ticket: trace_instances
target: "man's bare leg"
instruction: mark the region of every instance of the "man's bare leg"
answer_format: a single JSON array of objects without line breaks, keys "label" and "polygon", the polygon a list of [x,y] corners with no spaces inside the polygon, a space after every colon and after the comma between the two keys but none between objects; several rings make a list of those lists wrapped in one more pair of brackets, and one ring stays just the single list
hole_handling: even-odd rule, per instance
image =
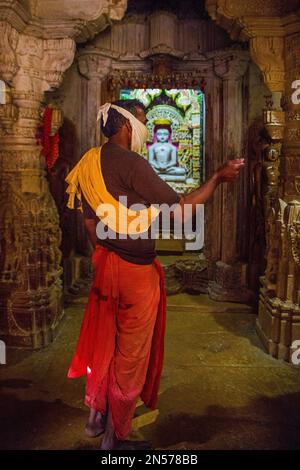
[{"label": "man's bare leg", "polygon": [[85,429],[86,434],[90,437],[97,437],[105,431],[105,416],[103,416],[100,412],[96,410],[91,408],[89,418],[87,423]]}]

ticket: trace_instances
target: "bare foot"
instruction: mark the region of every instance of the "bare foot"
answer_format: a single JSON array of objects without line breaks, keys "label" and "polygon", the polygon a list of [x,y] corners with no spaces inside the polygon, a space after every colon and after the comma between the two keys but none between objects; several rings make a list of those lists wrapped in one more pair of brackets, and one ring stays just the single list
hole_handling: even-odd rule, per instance
[{"label": "bare foot", "polygon": [[121,442],[116,436],[112,418],[110,411],[109,410],[105,428],[105,432],[101,445],[101,450],[112,450],[117,449]]},{"label": "bare foot", "polygon": [[94,438],[97,437],[102,434],[105,430],[105,418],[99,411],[92,409],[91,408],[89,418],[85,428],[85,431],[88,437]]},{"label": "bare foot", "polygon": [[148,441],[138,441],[122,440],[124,441],[118,440],[115,435],[112,439],[103,439],[100,450],[153,450],[152,446],[151,445]]},{"label": "bare foot", "polygon": [[111,414],[109,411],[105,427],[105,433],[101,445],[101,450],[151,450],[151,446],[149,442],[145,441],[139,441],[119,440],[116,435]]},{"label": "bare foot", "polygon": [[118,450],[153,450],[152,446],[151,446],[150,442],[146,441],[133,441],[127,440],[125,441],[121,441],[119,447],[115,448]]},{"label": "bare foot", "polygon": [[100,449],[103,450],[116,450],[121,448],[122,444],[123,441],[120,441],[115,435],[115,434],[108,436],[106,432],[105,433],[104,438],[103,438]]}]

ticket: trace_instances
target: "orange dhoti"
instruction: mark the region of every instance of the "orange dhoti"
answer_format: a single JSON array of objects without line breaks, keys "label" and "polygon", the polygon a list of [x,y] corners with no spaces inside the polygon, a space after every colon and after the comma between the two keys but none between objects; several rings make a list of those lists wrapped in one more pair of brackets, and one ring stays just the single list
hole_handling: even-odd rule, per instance
[{"label": "orange dhoti", "polygon": [[110,408],[116,435],[120,439],[128,438],[131,428],[131,422],[139,395],[148,407],[153,409],[156,405],[163,360],[164,339],[166,316],[166,302],[163,272],[158,260],[148,265],[139,265],[127,262],[115,253],[98,245],[93,255],[93,263],[95,270],[95,275],[84,317],[76,350],[67,376],[71,378],[87,375],[85,403],[105,415]]}]

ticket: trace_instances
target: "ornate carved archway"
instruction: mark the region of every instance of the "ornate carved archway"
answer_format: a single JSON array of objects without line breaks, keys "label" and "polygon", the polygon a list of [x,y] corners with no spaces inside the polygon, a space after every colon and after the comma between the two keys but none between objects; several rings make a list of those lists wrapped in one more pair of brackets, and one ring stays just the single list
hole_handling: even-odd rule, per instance
[{"label": "ornate carved archway", "polygon": [[[82,111],[82,121],[87,132],[82,143],[81,153],[100,140],[100,131],[95,125],[98,107],[104,102],[119,98],[119,92],[121,87],[163,87],[200,88],[205,89],[206,107],[206,145],[205,166],[207,176],[211,175],[215,169],[228,159],[244,153],[245,129],[245,109],[247,105],[244,99],[244,90],[249,61],[249,52],[235,44],[228,45],[228,37],[220,39],[220,30],[208,22],[187,20],[179,22],[175,14],[168,12],[157,12],[150,16],[148,22],[142,21],[138,15],[125,19],[117,26],[118,40],[114,37],[114,27],[110,33],[99,36],[90,44],[79,51],[77,62],[82,79],[81,86],[88,105]],[[247,263],[241,250],[246,250],[238,240],[248,238],[247,226],[238,222],[239,217],[248,210],[248,176],[246,171],[239,185],[222,187],[206,208],[206,228],[205,247],[206,255],[210,262],[210,296],[218,300],[248,301],[253,297],[246,286],[246,277]],[[184,48],[192,26],[196,28],[205,28],[201,35],[203,52],[193,51],[191,43],[186,44],[191,52],[185,53],[180,47]],[[136,36],[140,39],[132,53],[130,48]],[[177,39],[179,34],[183,35],[182,44],[179,48]],[[209,42],[214,33],[216,49]],[[210,38],[206,32],[210,27]],[[220,47],[223,42],[227,47]],[[111,44],[116,48],[111,50]]]}]

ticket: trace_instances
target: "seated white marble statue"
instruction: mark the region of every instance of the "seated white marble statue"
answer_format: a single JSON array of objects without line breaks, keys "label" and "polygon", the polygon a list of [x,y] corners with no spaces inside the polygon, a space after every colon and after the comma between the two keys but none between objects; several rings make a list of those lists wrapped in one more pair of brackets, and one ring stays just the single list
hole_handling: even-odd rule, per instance
[{"label": "seated white marble statue", "polygon": [[148,150],[148,154],[149,162],[153,168],[160,177],[166,181],[186,181],[186,171],[184,168],[177,166],[177,147],[169,142],[170,135],[170,131],[167,127],[157,128],[156,135],[156,142],[150,146]]}]

